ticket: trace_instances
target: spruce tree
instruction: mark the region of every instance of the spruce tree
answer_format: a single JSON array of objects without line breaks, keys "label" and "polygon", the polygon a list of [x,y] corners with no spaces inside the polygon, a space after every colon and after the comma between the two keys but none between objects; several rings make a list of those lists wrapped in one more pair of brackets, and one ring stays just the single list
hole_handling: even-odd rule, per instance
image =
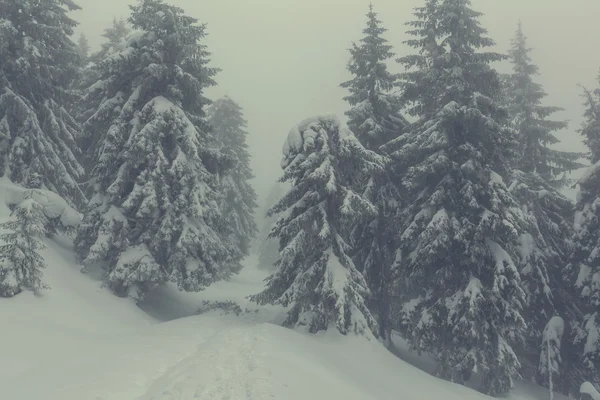
[{"label": "spruce tree", "polygon": [[4,231],[0,236],[0,297],[11,297],[19,293],[24,289],[33,290],[36,294],[49,287],[43,283],[43,270],[47,267],[39,252],[46,247],[41,241],[45,234],[48,221],[41,206],[33,198],[29,192],[22,202],[16,205],[11,215],[11,219],[0,224],[0,228]]},{"label": "spruce tree", "polygon": [[[78,85],[82,98],[77,107],[77,120],[82,124],[83,132],[79,140],[79,145],[83,153],[82,162],[87,174],[85,181],[89,181],[89,177],[94,161],[94,152],[102,135],[97,133],[107,130],[107,126],[103,124],[116,118],[125,99],[123,95],[127,92],[119,90],[121,85],[125,88],[129,86],[128,80],[134,79],[124,74],[126,67],[122,64],[129,59],[124,51],[130,47],[127,41],[130,30],[125,19],[114,19],[111,27],[107,28],[102,36],[105,40],[101,45],[101,50],[89,57],[89,62],[83,70]],[[111,65],[115,66],[113,74],[109,77],[106,72],[111,69]],[[108,102],[105,96],[109,93],[114,95]],[[135,65],[130,65],[132,71]],[[89,186],[83,189],[90,190]]]},{"label": "spruce tree", "polygon": [[480,391],[494,395],[507,392],[519,374],[520,363],[515,353],[515,346],[522,343],[526,324],[521,314],[526,298],[521,286],[519,270],[519,237],[528,231],[533,222],[520,208],[504,182],[509,174],[511,163],[517,155],[517,139],[515,131],[507,127],[507,111],[500,106],[501,85],[498,73],[489,64],[504,58],[499,54],[481,50],[495,45],[478,21],[481,14],[471,8],[469,0],[428,0],[424,7],[417,9],[410,33],[414,38],[407,43],[418,52],[399,60],[410,70],[403,77],[404,98],[413,114],[419,118],[410,133],[401,138],[393,155],[403,172],[402,184],[408,198],[407,207],[403,210],[404,228],[400,235],[399,282],[404,283],[400,291],[411,299],[404,307],[402,331],[414,349],[432,354],[439,361],[437,375],[461,383],[467,382],[475,371],[482,377]]},{"label": "spruce tree", "polygon": [[401,106],[398,97],[391,93],[397,81],[397,76],[389,72],[385,62],[393,57],[392,47],[382,35],[387,31],[382,25],[371,3],[369,9],[367,26],[363,31],[364,36],[358,44],[354,43],[350,49],[351,59],[347,66],[349,72],[353,75],[353,79],[341,84],[341,88],[347,88],[351,94],[343,99],[351,105],[351,109],[345,113],[349,119],[348,126],[366,148],[375,150],[393,139],[404,130],[408,123],[400,113]]},{"label": "spruce tree", "polygon": [[278,221],[271,234],[279,238],[280,245],[280,258],[277,262],[277,271],[268,278],[266,290],[252,298],[262,304],[279,304],[290,307],[285,326],[306,326],[311,333],[334,328],[343,334],[352,333],[377,336],[377,325],[368,308],[367,303],[370,293],[363,276],[353,263],[349,254],[348,229],[358,220],[376,211],[373,205],[352,190],[352,178],[360,171],[376,171],[382,168],[380,156],[365,149],[350,131],[334,117],[322,117],[305,121],[291,131],[284,147],[283,174],[282,180],[292,183],[290,191],[270,210],[269,215],[284,213]]},{"label": "spruce tree", "polygon": [[553,392],[555,388],[556,380],[560,381],[563,375],[563,361],[561,355],[561,349],[562,341],[565,329],[565,323],[563,318],[554,315],[546,325],[542,333],[541,349],[539,357],[538,373],[540,378],[545,379],[545,383],[550,392],[550,398],[553,399]]},{"label": "spruce tree", "polygon": [[89,42],[87,38],[84,34],[80,34],[79,38],[78,39],[77,45],[81,60],[82,59],[86,63],[89,57],[90,47]]},{"label": "spruce tree", "polygon": [[[574,212],[573,204],[560,192],[568,182],[567,173],[582,167],[577,161],[583,154],[553,150],[550,146],[559,142],[554,132],[567,128],[567,122],[550,120],[549,117],[562,108],[546,106],[542,104],[546,94],[540,84],[533,81],[539,69],[532,63],[526,37],[520,23],[509,54],[513,65],[513,72],[506,80],[506,97],[512,124],[519,134],[521,153],[512,176],[512,190],[523,208],[536,222],[536,230],[521,238],[524,258],[521,271],[524,287],[529,299],[525,314],[529,329],[525,354],[532,357],[532,361],[546,362],[545,357],[539,357],[545,348],[543,333],[548,322],[556,313],[568,320],[572,320],[574,305],[563,277],[563,271],[571,251],[571,241],[573,234],[572,223]],[[537,376],[540,384],[549,385],[547,373]],[[538,372],[547,371],[547,367],[539,365]]]},{"label": "spruce tree", "polygon": [[103,34],[101,35],[105,40],[101,45],[101,49],[96,53],[91,56],[91,60],[96,63],[101,61],[108,56],[118,51],[122,50],[123,42],[128,36],[130,34],[131,30],[126,20],[122,18],[118,19],[114,18],[111,26],[105,29]]},{"label": "spruce tree", "polygon": [[242,108],[235,102],[229,98],[225,97],[214,102],[210,108],[208,114],[214,137],[222,153],[231,158],[231,167],[219,175],[219,190],[225,197],[222,207],[224,216],[234,231],[234,239],[243,254],[248,256],[250,248],[250,244],[257,232],[257,227],[253,216],[256,205],[257,196],[249,181],[254,177],[250,164],[250,157],[246,140],[248,134],[246,130],[247,123],[243,116]]},{"label": "spruce tree", "polygon": [[79,152],[76,142],[81,128],[66,110],[75,98],[69,89],[80,64],[80,57],[77,47],[70,39],[77,22],[68,17],[67,12],[77,10],[78,6],[70,0],[60,0],[34,1],[1,1],[0,4],[0,97],[0,175],[7,177],[15,183],[31,187],[44,187],[59,194],[72,205],[80,207],[86,202],[77,182],[84,172],[77,159]]},{"label": "spruce tree", "polygon": [[578,373],[572,377],[571,392],[576,392],[577,386],[586,380],[596,384],[600,384],[600,380],[597,372],[600,368],[600,282],[600,136],[600,89],[594,90],[585,90],[585,119],[581,130],[585,143],[589,149],[591,165],[579,182],[579,193],[576,207],[574,244],[575,248],[567,270],[570,283],[573,287],[573,292],[577,299],[582,314],[576,322],[575,329],[576,334],[572,354],[577,356],[571,368]]},{"label": "spruce tree", "polygon": [[104,267],[107,285],[118,295],[141,299],[148,290],[169,280],[175,282],[181,290],[198,291],[215,281],[227,277],[240,253],[230,238],[231,230],[218,207],[222,199],[217,190],[216,171],[224,171],[222,154],[209,146],[208,125],[204,110],[209,101],[202,95],[205,88],[214,84],[212,77],[217,71],[207,66],[209,53],[199,42],[205,35],[205,27],[177,7],[166,4],[160,0],[142,0],[131,8],[130,24],[142,33],[131,38],[126,49],[99,63],[102,76],[96,87],[103,92],[97,95],[104,99],[97,112],[88,119],[86,126],[101,127],[94,152],[91,181],[94,194],[75,242],[77,252],[86,269]]},{"label": "spruce tree", "polygon": [[[391,93],[397,82],[397,76],[388,71],[386,62],[393,57],[392,48],[382,35],[388,30],[382,27],[372,4],[367,15],[367,26],[363,31],[364,37],[350,49],[351,57],[348,68],[354,78],[340,85],[350,91],[350,95],[344,98],[352,107],[346,114],[349,118],[349,126],[366,149],[382,154],[382,146],[395,139],[403,133],[409,124],[400,113],[401,105],[398,97]],[[378,319],[379,335],[383,340],[388,340],[391,332],[390,311],[390,295],[391,269],[394,249],[388,238],[392,237],[391,217],[397,208],[399,196],[386,170],[380,173],[366,177],[357,177],[355,181],[355,190],[359,191],[377,207],[377,212],[373,218],[354,227],[353,232],[352,245],[356,250],[353,256],[354,261],[364,275],[374,295],[370,307]]]},{"label": "spruce tree", "polygon": [[270,235],[278,219],[278,215],[268,215],[268,211],[280,201],[289,189],[288,185],[282,182],[276,182],[271,189],[265,200],[265,206],[260,214],[263,218],[261,225],[255,244],[256,253],[258,256],[258,268],[269,270],[273,270],[275,264],[279,257],[279,244],[277,238]]}]

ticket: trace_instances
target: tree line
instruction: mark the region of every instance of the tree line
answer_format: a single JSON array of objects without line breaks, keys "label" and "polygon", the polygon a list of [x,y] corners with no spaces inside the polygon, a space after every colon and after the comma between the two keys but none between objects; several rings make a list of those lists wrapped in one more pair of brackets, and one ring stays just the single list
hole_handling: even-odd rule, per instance
[{"label": "tree line", "polygon": [[[283,177],[291,187],[268,213],[278,217],[271,234],[281,245],[275,270],[253,301],[288,306],[286,325],[314,332],[330,329],[377,338],[391,348],[394,333],[406,339],[413,350],[431,355],[437,362],[435,375],[462,384],[478,377],[482,392],[499,396],[512,388],[515,379],[524,377],[568,394],[576,394],[585,380],[597,384],[600,356],[598,215],[600,142],[600,89],[584,90],[586,117],[581,129],[589,154],[556,151],[557,133],[568,125],[551,117],[560,108],[547,106],[523,29],[520,25],[507,55],[497,53],[469,0],[425,0],[408,23],[411,53],[395,59],[406,71],[393,75],[386,65],[396,57],[372,5],[361,40],[351,45],[348,69],[353,79],[341,84],[348,92],[347,125],[334,116],[311,118],[295,126],[284,145]],[[157,0],[139,0],[126,20],[116,21],[105,32],[101,51],[91,54],[86,39],[71,40],[77,23],[67,15],[78,7],[72,0],[20,1],[0,0],[0,170],[3,177],[32,191],[14,208],[0,247],[0,296],[14,296],[24,289],[44,290],[41,238],[69,228],[44,213],[33,193],[37,190],[52,190],[83,215],[73,234],[75,251],[85,273],[100,273],[106,286],[117,295],[141,301],[153,288],[171,281],[184,291],[197,291],[239,272],[256,228],[252,215],[256,204],[246,138],[246,125],[241,108],[229,97],[212,102],[203,93],[216,83],[208,49],[202,43],[207,28],[179,8]],[[569,172],[583,167],[586,155],[592,165],[580,181],[577,205],[563,195]],[[508,58],[514,71],[506,75],[496,72],[493,63]]]},{"label": "tree line", "polygon": [[[348,90],[347,127],[332,115],[306,120],[292,131],[284,148],[283,180],[293,186],[272,208],[268,215],[282,214],[270,234],[280,242],[280,257],[265,289],[254,300],[290,306],[286,324],[316,332],[335,326],[341,333],[355,332],[380,339],[391,348],[393,332],[406,339],[414,352],[430,354],[437,362],[436,376],[463,384],[478,378],[481,392],[501,396],[513,387],[515,379],[527,378],[566,394],[578,396],[581,383],[588,381],[598,384],[599,346],[598,293],[599,262],[598,237],[598,201],[600,193],[597,171],[600,131],[600,90],[584,90],[586,110],[582,133],[591,152],[586,154],[556,150],[557,132],[567,128],[567,122],[551,118],[561,108],[545,105],[546,91],[536,81],[537,69],[520,22],[508,54],[499,53],[468,0],[428,0],[414,11],[406,43],[414,52],[397,58],[384,35],[386,31],[371,4],[362,38],[350,48],[350,80],[340,85]],[[568,174],[583,167],[587,156],[593,165],[579,182],[581,192],[576,205],[565,196],[562,189],[573,184]],[[512,74],[499,74],[493,63],[507,59],[512,63]],[[386,63],[394,60],[405,68],[403,73],[391,74]]]}]

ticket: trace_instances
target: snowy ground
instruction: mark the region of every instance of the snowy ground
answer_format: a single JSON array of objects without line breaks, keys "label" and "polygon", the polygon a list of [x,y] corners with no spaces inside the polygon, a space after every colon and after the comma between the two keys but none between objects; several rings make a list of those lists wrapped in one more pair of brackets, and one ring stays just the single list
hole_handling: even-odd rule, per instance
[{"label": "snowy ground", "polygon": [[[217,284],[201,294],[184,294],[170,287],[152,295],[141,309],[129,301],[115,297],[100,287],[99,283],[80,273],[65,245],[50,244],[44,255],[50,267],[46,271],[46,278],[52,289],[39,298],[26,292],[11,299],[0,299],[0,312],[2,348],[0,359],[0,398],[15,400],[220,400],[388,400],[407,399],[484,400],[488,398],[470,389],[433,378],[422,370],[430,367],[426,359],[404,354],[406,359],[416,364],[417,368],[397,358],[375,343],[330,333],[313,337],[269,323],[281,319],[281,309],[266,308],[237,317],[216,312],[194,315],[202,300],[234,300],[251,309],[257,308],[244,300],[245,296],[260,290],[264,272],[250,267],[230,282]],[[510,397],[514,399],[546,399],[547,392],[533,386],[522,386]],[[249,267],[257,264],[254,260],[248,260]]]}]

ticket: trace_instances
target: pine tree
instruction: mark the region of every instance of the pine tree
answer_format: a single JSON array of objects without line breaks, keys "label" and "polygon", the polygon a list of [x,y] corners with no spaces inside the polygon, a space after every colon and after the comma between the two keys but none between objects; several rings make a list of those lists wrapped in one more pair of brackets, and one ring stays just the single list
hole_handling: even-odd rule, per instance
[{"label": "pine tree", "polygon": [[[350,91],[350,95],[344,98],[352,107],[346,114],[349,118],[349,126],[366,149],[382,154],[382,146],[395,139],[405,131],[409,124],[400,113],[401,105],[398,97],[391,93],[397,82],[397,76],[387,70],[386,61],[393,57],[392,48],[382,36],[387,30],[382,27],[372,4],[369,7],[367,27],[363,31],[364,36],[358,45],[354,43],[350,51],[352,57],[347,68],[353,74],[353,79],[340,85]],[[389,340],[391,325],[389,303],[390,289],[387,284],[391,281],[390,267],[393,261],[393,247],[387,238],[391,237],[391,215],[398,207],[397,201],[399,196],[386,171],[356,181],[355,190],[359,191],[375,205],[378,211],[372,219],[354,227],[352,243],[356,250],[353,259],[365,277],[373,293],[373,303],[370,307],[378,318],[379,336],[384,340]]]},{"label": "pine tree", "polygon": [[565,328],[564,320],[558,316],[554,316],[549,321],[543,330],[540,356],[538,370],[539,376],[545,380],[550,392],[550,399],[553,400],[553,393],[556,380],[561,378],[563,374],[562,367],[561,344]]},{"label": "pine tree", "polygon": [[599,310],[600,302],[600,191],[600,88],[592,91],[585,89],[586,113],[581,132],[590,151],[590,160],[592,164],[584,175],[579,181],[579,193],[576,207],[574,244],[575,248],[570,262],[567,269],[567,275],[573,287],[573,291],[578,300],[582,315],[576,322],[576,335],[572,354],[580,355],[572,366],[578,373],[572,380],[570,390],[576,392],[576,386],[586,380],[596,384],[600,383],[597,372],[600,368],[600,314]]},{"label": "pine tree", "polygon": [[250,157],[246,140],[248,134],[246,130],[247,123],[243,116],[242,108],[235,102],[229,98],[225,97],[214,102],[208,113],[210,123],[213,129],[213,134],[220,150],[232,160],[232,166],[226,171],[219,175],[219,190],[225,197],[223,204],[223,213],[229,224],[233,229],[235,238],[234,239],[243,254],[248,256],[250,248],[250,244],[257,232],[257,227],[253,216],[256,205],[257,196],[249,181],[254,177],[250,164]]},{"label": "pine tree", "polygon": [[76,77],[80,59],[77,47],[70,38],[77,23],[67,16],[67,11],[79,9],[71,0],[48,0],[43,2],[26,0],[17,2],[11,1],[0,1],[0,34],[2,38],[0,48],[0,168],[0,175],[7,177],[15,183],[27,186],[37,180],[39,185],[60,194],[72,205],[81,206],[86,202],[77,182],[83,171],[77,160],[79,151],[75,141],[79,134],[80,127],[66,110],[75,97],[69,89],[72,81]]},{"label": "pine tree", "polygon": [[[567,128],[567,122],[547,119],[562,108],[541,105],[546,94],[541,86],[533,80],[538,73],[538,67],[532,63],[526,37],[520,23],[509,54],[513,65],[513,74],[506,78],[506,97],[512,123],[519,134],[521,153],[512,177],[512,190],[523,207],[536,221],[535,236],[527,235],[521,238],[525,257],[521,273],[529,301],[525,314],[529,329],[527,353],[532,355],[532,363],[537,359],[544,363],[544,358],[539,355],[543,332],[548,321],[557,312],[565,319],[572,320],[572,302],[562,275],[571,251],[572,223],[574,212],[573,204],[560,192],[567,182],[566,174],[584,166],[576,161],[584,155],[552,149],[551,145],[558,143],[555,132]],[[548,376],[538,376],[538,382],[547,386]]]},{"label": "pine tree", "polygon": [[91,60],[96,63],[101,61],[110,55],[118,51],[122,50],[123,42],[129,35],[131,31],[126,20],[122,18],[118,19],[114,18],[111,27],[105,29],[102,37],[106,39],[104,43],[101,44],[101,50],[91,56]]},{"label": "pine tree", "polygon": [[[127,41],[130,31],[126,21],[114,19],[112,26],[106,29],[102,36],[107,40],[101,45],[101,50],[89,57],[90,62],[83,70],[81,80],[78,85],[82,99],[77,108],[77,119],[82,124],[83,132],[78,142],[83,154],[82,164],[89,176],[94,162],[93,154],[101,137],[98,133],[106,130],[107,126],[103,124],[116,118],[125,99],[124,95],[127,91],[120,91],[121,87],[127,88],[132,77],[123,73],[127,67],[123,64],[131,59],[124,51],[130,47]],[[114,95],[108,102],[105,97],[109,93]],[[113,73],[110,77],[106,74],[112,69]],[[134,60],[131,69],[135,67]],[[89,179],[88,175],[85,180]]]},{"label": "pine tree", "polygon": [[278,215],[268,215],[268,211],[280,201],[289,189],[288,185],[282,182],[276,182],[271,189],[265,200],[265,207],[260,214],[263,218],[259,232],[256,241],[255,247],[258,258],[258,268],[269,270],[273,270],[275,264],[279,257],[279,244],[276,237],[272,237],[270,234],[278,219]]},{"label": "pine tree", "polygon": [[127,48],[101,63],[102,78],[98,84],[104,100],[98,111],[85,124],[103,127],[94,150],[94,167],[91,174],[94,195],[75,242],[79,258],[88,269],[100,266],[106,270],[106,284],[118,295],[141,299],[147,291],[168,280],[176,282],[181,290],[198,291],[215,281],[227,277],[240,252],[230,239],[231,231],[221,214],[219,204],[222,200],[217,191],[216,172],[220,170],[223,159],[218,151],[209,147],[208,126],[204,110],[209,101],[203,95],[204,89],[214,83],[212,77],[217,71],[207,66],[209,53],[199,42],[205,35],[205,26],[198,24],[196,19],[185,15],[182,9],[166,4],[159,0],[142,0],[131,8],[130,24],[142,32],[130,40]]},{"label": "pine tree", "polygon": [[43,283],[43,270],[47,267],[39,252],[46,247],[40,240],[46,234],[47,219],[41,206],[28,194],[20,204],[16,205],[11,215],[12,219],[0,224],[0,228],[4,231],[0,236],[0,287],[0,297],[11,297],[19,293],[24,289],[33,290],[36,294],[44,289],[48,289],[47,285]]},{"label": "pine tree", "polygon": [[397,76],[389,72],[385,62],[393,57],[392,47],[382,35],[388,30],[382,27],[372,4],[369,7],[367,27],[363,30],[364,36],[358,44],[354,43],[350,49],[351,59],[347,66],[349,72],[353,75],[353,79],[341,84],[341,87],[346,88],[350,91],[350,95],[344,98],[352,107],[346,114],[349,118],[348,126],[366,148],[374,150],[398,136],[408,124],[400,113],[401,106],[398,97],[390,93],[396,84]]},{"label": "pine tree", "polygon": [[87,38],[84,34],[80,34],[79,38],[78,39],[77,45],[81,60],[82,59],[86,63],[89,57],[90,47],[89,42]]},{"label": "pine tree", "polygon": [[266,290],[252,298],[262,304],[279,304],[290,307],[285,326],[305,326],[313,333],[333,327],[343,334],[354,332],[358,334],[377,335],[377,325],[366,304],[370,294],[364,278],[354,265],[349,255],[348,228],[358,220],[375,211],[374,206],[351,189],[352,179],[360,171],[376,171],[382,168],[380,156],[363,148],[353,134],[334,117],[322,117],[305,121],[291,131],[284,147],[283,174],[282,181],[289,181],[292,185],[290,191],[270,210],[269,214],[285,213],[278,221],[271,234],[278,237],[280,244],[280,258],[277,263],[277,271],[268,278]]},{"label": "pine tree", "polygon": [[417,9],[410,33],[415,38],[407,42],[418,53],[399,59],[409,70],[403,77],[404,98],[413,114],[419,118],[411,132],[400,139],[393,157],[404,171],[402,182],[408,198],[398,258],[401,289],[411,300],[404,306],[402,331],[415,350],[429,352],[439,361],[437,375],[464,384],[475,371],[482,375],[481,391],[494,395],[508,391],[519,374],[520,363],[513,349],[522,342],[526,325],[521,313],[526,298],[521,286],[519,270],[519,237],[530,229],[533,220],[521,211],[503,180],[508,177],[511,163],[517,155],[517,139],[515,131],[507,127],[507,111],[500,106],[501,92],[500,78],[489,64],[504,57],[496,53],[479,51],[494,44],[479,23],[480,13],[473,10],[468,0],[429,0],[424,7]]},{"label": "pine tree", "polygon": [[534,82],[534,77],[539,74],[538,67],[532,63],[530,56],[531,49],[527,47],[527,40],[520,23],[509,54],[513,65],[513,73],[508,79],[508,94],[511,120],[520,134],[520,145],[524,149],[519,164],[519,170],[528,173],[536,173],[546,181],[559,187],[564,186],[564,174],[583,167],[577,161],[583,154],[554,150],[549,146],[560,142],[554,132],[567,128],[568,124],[564,121],[554,121],[547,118],[553,114],[564,109],[557,107],[545,106],[541,103],[547,95],[540,84]]}]

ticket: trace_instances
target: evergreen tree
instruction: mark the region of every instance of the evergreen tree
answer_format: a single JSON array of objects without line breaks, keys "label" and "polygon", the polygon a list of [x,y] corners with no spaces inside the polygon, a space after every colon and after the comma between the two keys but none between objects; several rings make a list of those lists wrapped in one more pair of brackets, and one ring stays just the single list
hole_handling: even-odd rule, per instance
[{"label": "evergreen tree", "polygon": [[256,241],[255,249],[258,256],[258,268],[269,270],[273,270],[275,264],[279,257],[279,244],[276,237],[272,237],[270,234],[278,219],[278,215],[268,215],[268,211],[280,201],[289,189],[288,185],[282,182],[276,182],[271,189],[265,200],[265,209],[259,214],[264,217]]},{"label": "evergreen tree", "polygon": [[579,181],[579,190],[575,220],[575,248],[567,270],[574,293],[578,299],[582,315],[576,322],[576,334],[572,354],[578,355],[572,368],[579,373],[573,377],[570,388],[572,392],[576,392],[577,385],[586,380],[598,385],[600,381],[597,371],[600,367],[600,314],[599,310],[600,302],[600,167],[600,88],[593,91],[585,90],[586,109],[584,122],[581,132],[590,151],[590,160],[592,164],[584,175]]},{"label": "evergreen tree", "polygon": [[203,95],[204,89],[214,83],[212,77],[217,71],[207,66],[209,53],[199,42],[205,35],[205,27],[198,24],[196,19],[185,15],[182,9],[164,3],[160,0],[142,0],[131,8],[130,24],[142,32],[131,39],[126,49],[101,62],[102,79],[97,85],[103,99],[98,112],[89,118],[85,125],[102,127],[94,152],[92,176],[93,197],[75,242],[79,257],[87,269],[99,266],[105,268],[107,285],[118,295],[141,299],[148,290],[168,280],[176,282],[181,290],[198,291],[215,281],[227,277],[235,260],[239,260],[238,249],[230,239],[231,231],[221,214],[218,203],[222,200],[217,191],[216,171],[224,171],[222,155],[209,147],[208,125],[204,110],[209,101]]},{"label": "evergreen tree", "polygon": [[280,239],[280,258],[277,263],[278,270],[268,278],[266,290],[252,298],[262,304],[279,304],[290,307],[285,326],[307,326],[312,333],[335,327],[340,333],[377,334],[377,325],[366,304],[370,294],[363,276],[353,263],[349,255],[348,228],[366,215],[376,212],[373,205],[351,189],[353,176],[360,171],[376,171],[382,168],[380,156],[363,148],[353,134],[334,117],[323,117],[305,121],[291,131],[284,147],[283,174],[281,180],[291,182],[293,188],[270,210],[269,215],[285,212],[272,231],[272,235]]},{"label": "evergreen tree", "polygon": [[106,39],[105,42],[101,44],[101,50],[91,56],[92,61],[96,63],[101,61],[110,55],[118,51],[122,50],[123,42],[127,38],[131,31],[126,20],[122,18],[118,19],[114,18],[111,27],[105,29],[102,37]]},{"label": "evergreen tree", "polygon": [[527,173],[536,173],[546,181],[559,187],[563,187],[565,173],[583,167],[576,161],[584,155],[579,153],[567,152],[553,149],[549,146],[560,142],[554,132],[567,128],[568,124],[564,121],[554,121],[547,118],[553,114],[564,109],[557,107],[545,106],[541,103],[547,95],[540,84],[534,82],[534,77],[539,74],[538,67],[532,63],[530,56],[531,49],[527,47],[527,40],[520,23],[509,54],[513,65],[513,73],[508,79],[507,85],[508,89],[509,109],[512,122],[520,134],[520,144],[523,150],[519,164],[518,169]]},{"label": "evergreen tree", "polygon": [[86,62],[88,62],[87,61],[89,57],[90,47],[89,42],[87,38],[84,34],[80,34],[79,38],[78,39],[77,45],[80,56],[80,58]]},{"label": "evergreen tree", "polygon": [[67,111],[68,106],[74,99],[73,93],[69,90],[72,80],[76,77],[80,59],[77,47],[70,38],[77,23],[67,16],[67,11],[79,9],[71,0],[61,0],[33,1],[1,1],[0,4],[0,97],[0,175],[7,177],[16,183],[31,187],[43,187],[62,195],[71,205],[82,206],[85,200],[76,180],[84,173],[77,160],[79,151],[75,141],[79,134],[80,127]]},{"label": "evergreen tree", "polygon": [[348,126],[364,146],[369,149],[375,150],[395,137],[405,129],[408,124],[400,113],[401,106],[398,97],[390,93],[397,81],[397,76],[389,72],[385,62],[393,57],[392,47],[382,35],[388,30],[381,26],[381,22],[371,3],[369,9],[367,27],[363,30],[364,36],[358,44],[353,43],[351,50],[350,48],[351,58],[347,68],[354,78],[340,85],[350,91],[350,95],[344,98],[352,107],[346,114],[349,118]]},{"label": "evergreen tree", "polygon": [[[120,87],[129,87],[127,81],[134,78],[123,73],[126,68],[123,63],[130,59],[124,51],[130,46],[126,40],[131,31],[124,19],[114,19],[112,26],[106,29],[102,36],[107,40],[101,45],[101,50],[89,57],[90,62],[83,70],[81,80],[78,85],[82,98],[77,108],[77,118],[83,126],[83,133],[79,140],[79,145],[83,153],[82,163],[89,176],[94,162],[93,154],[101,137],[98,133],[106,130],[108,126],[97,123],[111,121],[117,116],[124,101],[124,91],[120,91]],[[111,68],[113,64],[113,73],[109,78],[106,74]],[[106,101],[107,93],[114,94],[110,101]],[[135,62],[130,67],[133,72]]]},{"label": "evergreen tree", "polygon": [[[382,27],[371,3],[369,9],[367,26],[363,31],[364,36],[358,45],[354,43],[350,51],[352,57],[347,67],[354,77],[340,86],[350,90],[350,95],[344,98],[352,107],[346,114],[349,118],[349,126],[366,149],[382,154],[382,146],[401,135],[409,125],[400,113],[401,105],[398,97],[390,93],[397,83],[397,76],[387,70],[386,61],[393,57],[392,48],[382,36],[387,30]],[[365,277],[374,295],[370,308],[374,311],[379,323],[379,335],[384,341],[389,339],[391,329],[389,304],[391,273],[390,268],[393,261],[393,246],[388,239],[392,236],[391,216],[398,207],[398,194],[386,171],[356,180],[355,190],[359,191],[375,205],[378,211],[373,218],[354,227],[352,245],[356,249],[353,259]]]},{"label": "evergreen tree", "polygon": [[0,225],[0,229],[5,231],[0,236],[0,287],[0,297],[11,297],[19,293],[24,289],[28,289],[37,293],[49,287],[43,283],[43,269],[47,268],[39,252],[46,247],[41,241],[46,232],[47,219],[41,206],[30,195],[26,195],[24,200],[20,204],[16,205],[11,215],[12,219]]},{"label": "evergreen tree", "polygon": [[[540,356],[540,343],[543,352],[545,344],[541,343],[544,330],[548,321],[557,313],[571,321],[573,314],[573,303],[563,278],[563,271],[571,251],[572,223],[574,212],[573,204],[560,192],[567,182],[566,173],[584,166],[576,161],[584,155],[551,149],[550,145],[558,143],[555,132],[567,127],[567,122],[547,119],[561,108],[541,105],[546,94],[541,86],[533,80],[538,73],[538,67],[532,63],[526,38],[520,23],[509,54],[513,65],[513,74],[506,79],[506,97],[512,123],[519,134],[521,153],[513,175],[512,191],[516,195],[525,211],[535,219],[537,229],[533,232],[535,236],[528,235],[521,237],[524,256],[524,266],[521,272],[525,290],[528,294],[529,302],[525,314],[529,329],[527,354],[532,356],[532,361],[545,362],[545,358]],[[538,382],[547,386],[549,381],[547,375],[539,376]],[[539,366],[537,371],[542,371],[543,367]]]},{"label": "evergreen tree", "polygon": [[526,325],[521,313],[525,300],[518,269],[520,251],[518,238],[529,230],[533,222],[520,208],[503,181],[508,177],[511,163],[517,155],[517,138],[514,130],[507,128],[507,111],[500,106],[501,92],[500,78],[489,64],[504,57],[496,53],[479,51],[494,44],[477,21],[481,14],[472,9],[469,0],[428,0],[425,6],[417,9],[410,33],[414,38],[407,43],[418,52],[399,60],[410,70],[403,75],[404,99],[418,120],[410,133],[399,139],[393,156],[404,171],[402,182],[408,201],[402,217],[404,221],[398,257],[400,290],[411,300],[404,306],[402,331],[415,350],[430,352],[439,362],[437,375],[464,384],[475,371],[482,375],[481,391],[495,395],[508,391],[519,374],[520,363],[513,349],[522,342]]},{"label": "evergreen tree", "polygon": [[549,321],[543,331],[542,336],[542,341],[540,357],[538,369],[539,376],[545,379],[550,392],[551,400],[553,397],[554,386],[556,380],[561,378],[563,374],[562,367],[561,344],[565,328],[564,320],[558,316],[554,316]]},{"label": "evergreen tree", "polygon": [[213,129],[213,133],[219,147],[223,153],[232,159],[232,166],[226,171],[219,175],[219,190],[225,197],[223,204],[223,213],[234,232],[234,239],[243,254],[248,256],[250,248],[250,244],[257,232],[257,227],[253,216],[254,210],[257,206],[257,195],[248,181],[254,177],[250,164],[250,157],[246,140],[248,134],[246,130],[247,123],[243,116],[241,107],[230,98],[226,97],[214,102],[208,113],[210,123]]}]

